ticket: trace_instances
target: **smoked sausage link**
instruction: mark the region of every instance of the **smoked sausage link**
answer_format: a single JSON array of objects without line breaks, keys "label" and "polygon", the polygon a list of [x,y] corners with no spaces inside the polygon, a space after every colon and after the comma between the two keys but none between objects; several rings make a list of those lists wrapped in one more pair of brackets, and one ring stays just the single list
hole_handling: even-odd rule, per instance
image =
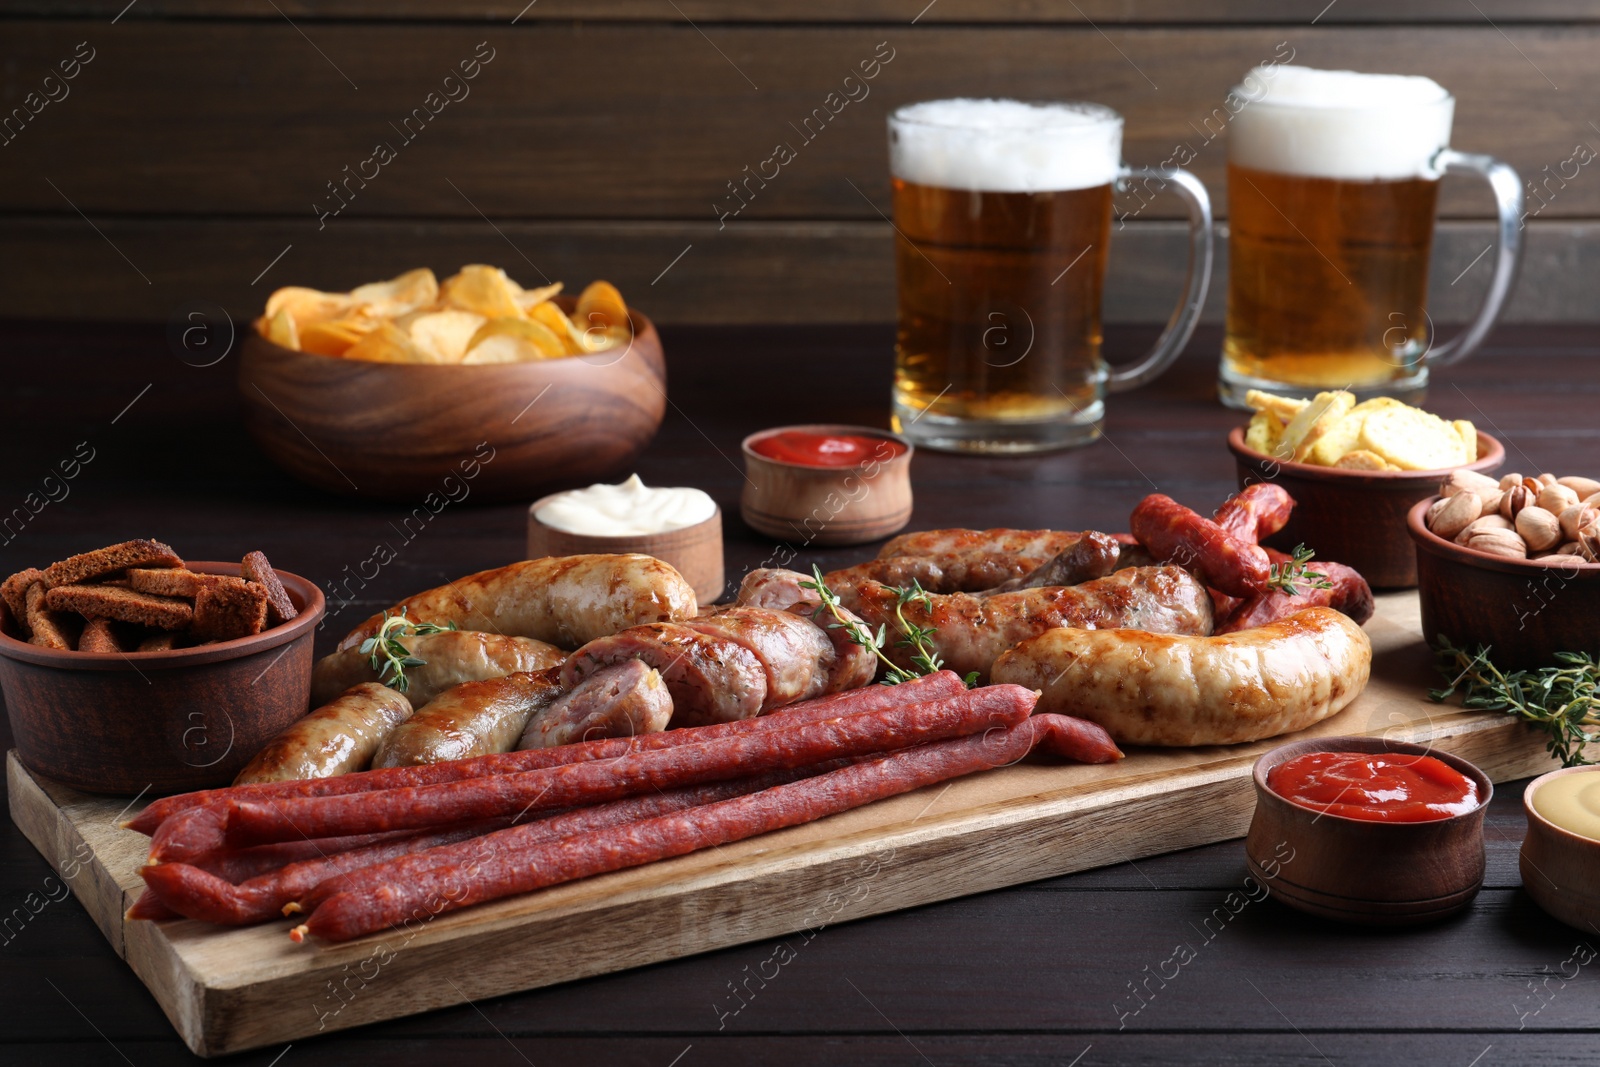
[{"label": "smoked sausage link", "polygon": [[1133,534],[1156,558],[1194,571],[1205,584],[1231,596],[1248,597],[1265,589],[1270,573],[1269,557],[1260,546],[1236,536],[1165,495],[1151,493],[1135,508],[1130,518],[1130,528]]}]

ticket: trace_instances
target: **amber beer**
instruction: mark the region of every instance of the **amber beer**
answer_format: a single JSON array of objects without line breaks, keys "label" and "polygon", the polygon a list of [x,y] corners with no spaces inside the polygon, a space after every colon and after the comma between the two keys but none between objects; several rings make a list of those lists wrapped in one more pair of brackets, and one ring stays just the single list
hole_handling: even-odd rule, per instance
[{"label": "amber beer", "polygon": [[1298,395],[1317,389],[1338,388],[1416,398],[1425,384],[1431,324],[1425,307],[1438,184],[1436,158],[1448,144],[1454,99],[1431,79],[1281,67],[1254,73],[1266,90],[1236,115],[1229,131],[1229,282],[1221,383],[1224,400],[1238,405],[1251,387]]},{"label": "amber beer", "polygon": [[929,447],[982,451],[1026,451],[1092,440],[1102,415],[1101,304],[1111,225],[1112,189],[1120,162],[1121,118],[1108,108],[1079,104],[1040,105],[992,101],[938,101],[904,108],[891,117],[891,161],[899,307],[894,400],[895,428]]}]

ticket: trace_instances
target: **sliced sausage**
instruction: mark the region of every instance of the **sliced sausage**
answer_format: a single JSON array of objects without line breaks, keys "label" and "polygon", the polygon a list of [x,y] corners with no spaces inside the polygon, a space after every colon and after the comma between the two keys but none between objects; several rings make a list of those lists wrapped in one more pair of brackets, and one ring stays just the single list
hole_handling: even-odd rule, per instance
[{"label": "sliced sausage", "polygon": [[665,731],[674,711],[670,694],[658,671],[635,659],[603,668],[579,682],[577,686],[532,716],[515,748],[519,750],[547,748],[609,738],[627,738]]},{"label": "sliced sausage", "polygon": [[754,607],[729,606],[712,609],[684,625],[701,633],[734,641],[751,651],[761,663],[766,677],[766,694],[761,707],[762,712],[829,692],[829,680],[836,656],[832,642],[819,626],[794,613]]},{"label": "sliced sausage", "polygon": [[749,649],[728,638],[708,635],[678,623],[659,623],[635,627],[591,642],[578,649],[560,669],[562,686],[569,689],[600,668],[637,658],[659,671],[673,699],[675,726],[700,725],[749,718],[759,714],[766,697],[766,675],[761,663]]}]

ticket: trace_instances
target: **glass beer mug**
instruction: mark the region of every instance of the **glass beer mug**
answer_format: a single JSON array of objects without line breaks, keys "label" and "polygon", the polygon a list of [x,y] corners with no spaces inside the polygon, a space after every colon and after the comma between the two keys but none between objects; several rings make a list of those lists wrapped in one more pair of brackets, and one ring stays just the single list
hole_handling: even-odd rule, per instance
[{"label": "glass beer mug", "polygon": [[[1088,443],[1099,436],[1106,393],[1140,386],[1163,372],[1189,339],[1206,296],[1212,260],[1210,203],[1202,183],[1180,169],[1127,167],[1121,163],[1122,116],[1099,104],[960,99],[919,103],[900,108],[888,118],[899,304],[892,425],[920,446],[952,451],[1029,452]],[[1101,359],[1101,306],[1112,220],[1113,186],[1138,179],[1141,201],[1169,186],[1186,201],[1190,217],[1188,270],[1181,301],[1152,351],[1131,366],[1110,368]]]},{"label": "glass beer mug", "polygon": [[[1488,156],[1462,153],[1449,148],[1455,98],[1429,78],[1282,67],[1257,67],[1233,93],[1244,102],[1228,131],[1229,272],[1226,328],[1218,385],[1223,403],[1240,407],[1251,388],[1299,397],[1327,388],[1418,401],[1426,387],[1430,368],[1459,360],[1478,347],[1493,326],[1514,284],[1521,253],[1522,184],[1513,168]],[[1425,304],[1439,177],[1456,170],[1480,174],[1490,182],[1498,205],[1498,249],[1488,293],[1474,321],[1455,340],[1436,346]]]}]

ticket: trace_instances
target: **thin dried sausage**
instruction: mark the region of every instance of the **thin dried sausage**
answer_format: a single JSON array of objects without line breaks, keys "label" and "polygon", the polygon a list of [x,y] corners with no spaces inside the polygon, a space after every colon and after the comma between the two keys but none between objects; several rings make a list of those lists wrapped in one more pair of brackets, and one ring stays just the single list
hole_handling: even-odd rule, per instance
[{"label": "thin dried sausage", "polygon": [[168,817],[199,807],[245,799],[267,800],[351,794],[380,789],[440,784],[494,774],[507,774],[598,759],[609,759],[632,752],[666,748],[760,732],[779,727],[954,696],[967,689],[960,677],[946,670],[894,686],[873,686],[792,705],[768,717],[633,737],[594,741],[444,763],[378,770],[325,779],[206,790],[157,799],[122,826],[151,836]]},{"label": "thin dried sausage", "polygon": [[829,759],[886,751],[1017,722],[1032,711],[1037,694],[1017,686],[993,686],[938,700],[812,722],[785,724],[763,731],[660,750],[631,752],[613,759],[414,788],[379,790],[360,794],[261,801],[239,800],[192,809],[164,821],[153,837],[150,862],[181,862],[225,848],[282,840],[429,827],[612,800],[640,793],[794,768]]},{"label": "thin dried sausage", "polygon": [[921,745],[751,794],[592,833],[530,842],[519,827],[461,845],[414,855],[396,863],[366,869],[352,888],[327,896],[290,936],[298,942],[308,936],[340,942],[410,921],[544,887],[685,854],[810,821],[967,774],[1016,763],[1038,744],[1058,753],[1076,753],[1086,732],[1080,725],[1059,723],[1060,716],[1041,715],[981,734]]}]

